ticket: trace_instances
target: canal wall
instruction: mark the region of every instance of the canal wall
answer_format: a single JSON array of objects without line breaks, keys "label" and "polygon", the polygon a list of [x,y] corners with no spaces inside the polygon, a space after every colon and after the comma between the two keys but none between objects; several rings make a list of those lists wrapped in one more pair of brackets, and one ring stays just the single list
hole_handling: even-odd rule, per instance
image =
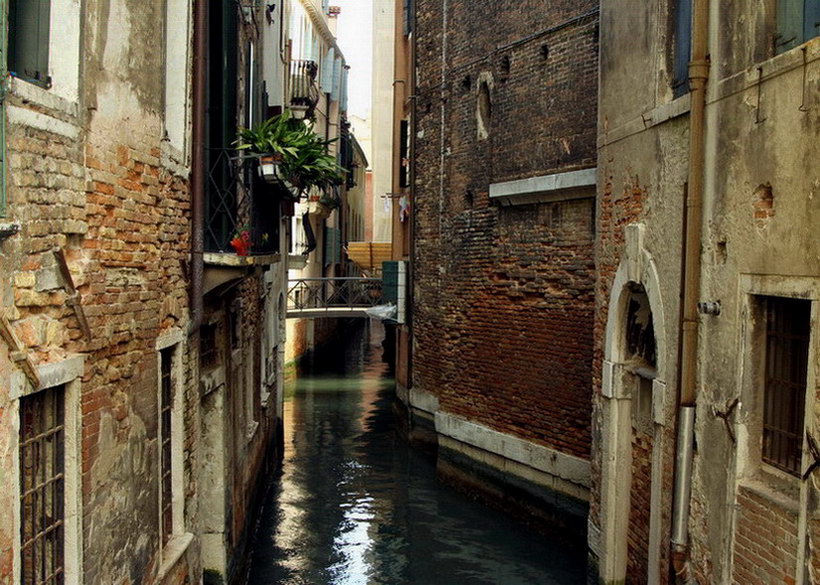
[{"label": "canal wall", "polygon": [[402,416],[401,429],[412,446],[436,456],[439,478],[456,489],[499,509],[539,529],[552,532],[557,529],[572,543],[585,547],[590,484],[588,461],[559,452],[440,411],[435,396],[396,385],[398,411]]}]

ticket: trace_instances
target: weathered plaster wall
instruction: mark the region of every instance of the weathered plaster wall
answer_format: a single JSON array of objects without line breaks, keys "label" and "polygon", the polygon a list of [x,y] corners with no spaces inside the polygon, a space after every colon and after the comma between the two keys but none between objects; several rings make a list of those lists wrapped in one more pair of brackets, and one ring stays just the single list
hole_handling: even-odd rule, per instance
[{"label": "weathered plaster wall", "polygon": [[[710,15],[710,76],[707,92],[706,151],[701,301],[720,301],[720,315],[700,317],[695,469],[689,522],[692,576],[700,583],[816,583],[816,523],[812,522],[817,489],[813,477],[805,482],[777,475],[760,463],[760,381],[754,377],[755,293],[817,299],[820,254],[811,219],[817,214],[818,103],[818,40],[772,58],[773,2],[759,9],[737,4],[713,3]],[[674,472],[674,435],[683,206],[688,159],[688,96],[672,101],[666,66],[658,66],[651,92],[635,76],[647,72],[646,62],[670,60],[668,9],[624,12],[612,2],[602,3],[599,194],[597,264],[595,399],[590,547],[604,582],[618,582],[634,564],[634,544],[621,548],[618,517],[649,525],[649,582],[668,582],[672,476]],[[622,450],[630,425],[621,423],[630,395],[619,396],[608,372],[617,371],[619,318],[612,311],[618,270],[628,270],[636,255],[625,227],[643,225],[641,246],[656,268],[666,328],[654,332],[666,344],[665,390],[654,397],[662,412],[656,421],[651,485],[651,505],[633,505],[608,489],[614,477],[631,483],[634,490],[648,456]],[[810,361],[806,428],[815,429],[817,343],[814,335]],[[632,472],[618,475],[617,464],[630,461]],[[734,412],[728,411],[735,398],[741,401]]]}]

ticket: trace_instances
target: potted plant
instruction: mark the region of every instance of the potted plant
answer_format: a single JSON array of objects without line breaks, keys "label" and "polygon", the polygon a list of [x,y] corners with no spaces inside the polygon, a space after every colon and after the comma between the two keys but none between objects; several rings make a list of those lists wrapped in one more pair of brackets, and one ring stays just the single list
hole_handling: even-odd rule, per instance
[{"label": "potted plant", "polygon": [[315,188],[322,190],[333,185],[340,184],[344,175],[344,169],[338,165],[334,156],[327,151],[327,147],[334,140],[323,140],[314,133],[312,124],[292,118],[289,111],[262,122],[253,128],[241,128],[236,142],[238,150],[246,149],[260,157],[260,170],[264,166],[273,171],[274,180],[280,180],[294,188],[299,196],[303,196]]},{"label": "potted plant", "polygon": [[250,230],[246,229],[239,229],[229,243],[234,249],[238,256],[248,256],[251,248],[251,237]]}]

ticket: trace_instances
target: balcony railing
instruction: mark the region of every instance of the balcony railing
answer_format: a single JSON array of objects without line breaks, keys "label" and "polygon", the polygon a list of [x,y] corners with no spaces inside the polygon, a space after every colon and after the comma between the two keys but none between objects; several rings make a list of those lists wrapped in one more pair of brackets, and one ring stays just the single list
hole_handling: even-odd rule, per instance
[{"label": "balcony railing", "polygon": [[289,315],[314,310],[336,311],[341,310],[361,310],[381,304],[383,300],[383,287],[381,279],[358,277],[343,277],[339,278],[303,278],[289,281],[288,294],[288,304],[287,308]]},{"label": "balcony railing", "polygon": [[258,177],[256,159],[252,156],[241,154],[232,149],[207,149],[208,165],[204,235],[205,252],[237,253],[230,243],[234,237],[242,237],[245,231],[250,242],[249,255],[265,255],[279,252],[279,229],[281,213],[281,198],[276,195],[277,186],[266,184]]},{"label": "balcony railing", "polygon": [[318,103],[320,95],[317,85],[318,64],[310,60],[293,60],[291,63],[291,80],[290,103],[292,107],[298,107],[310,110]]}]

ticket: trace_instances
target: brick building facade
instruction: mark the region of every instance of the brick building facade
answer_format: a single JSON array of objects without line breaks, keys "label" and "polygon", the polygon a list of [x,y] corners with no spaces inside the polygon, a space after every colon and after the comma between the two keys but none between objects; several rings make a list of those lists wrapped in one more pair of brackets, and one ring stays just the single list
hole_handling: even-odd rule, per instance
[{"label": "brick building facade", "polygon": [[[280,421],[284,264],[277,254],[286,235],[282,224],[269,254],[242,261],[222,250],[206,250],[204,282],[197,280],[192,172],[202,145],[192,144],[192,111],[204,104],[192,98],[193,9],[209,12],[214,26],[222,3],[44,0],[4,4],[0,31],[8,36],[8,53],[3,52],[2,139],[2,317],[0,321],[0,515],[0,583],[177,584],[233,581],[240,572],[255,499]],[[284,73],[260,55],[264,34],[279,39],[280,15],[246,14],[234,3],[226,3],[237,43],[231,54],[238,69],[229,117],[243,124],[250,104],[261,110],[263,75],[272,100],[283,100]],[[204,312],[194,309],[204,295]]]},{"label": "brick building facade", "polygon": [[485,487],[499,481],[523,486],[500,503],[539,509],[553,520],[568,517],[582,533],[589,487],[591,365],[593,328],[595,144],[598,21],[597,2],[445,2],[418,0],[413,28],[416,71],[413,119],[413,345],[411,386],[403,394],[414,415],[415,433],[435,431],[441,468],[459,474],[468,467],[481,477]]}]

